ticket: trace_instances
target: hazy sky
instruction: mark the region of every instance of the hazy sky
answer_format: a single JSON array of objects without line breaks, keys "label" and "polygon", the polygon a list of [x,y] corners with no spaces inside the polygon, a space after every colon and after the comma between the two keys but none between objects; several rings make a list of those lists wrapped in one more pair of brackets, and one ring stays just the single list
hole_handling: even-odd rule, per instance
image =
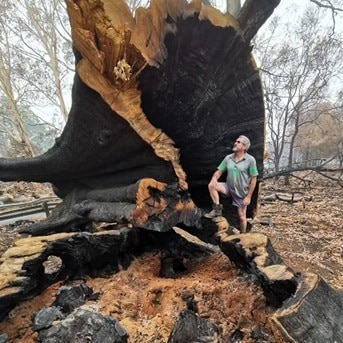
[{"label": "hazy sky", "polygon": [[[299,16],[306,7],[307,6],[311,6],[315,7],[319,9],[318,5],[315,4],[309,0],[282,0],[274,12],[273,15],[283,15],[288,12],[287,9],[290,6],[297,6],[299,10],[298,12]],[[335,20],[335,24],[338,29],[343,33],[343,12],[338,11]],[[226,11],[226,0],[212,0],[212,3],[219,9],[224,12]],[[328,22],[333,23],[332,14],[332,10],[327,9],[322,12],[326,13],[326,18]],[[338,7],[343,8],[343,0],[333,0],[329,2]],[[293,21],[297,19],[296,17],[292,16],[293,17],[288,17],[289,21]],[[241,1],[242,6],[245,0]],[[323,3],[327,2],[329,1],[323,0]]]}]

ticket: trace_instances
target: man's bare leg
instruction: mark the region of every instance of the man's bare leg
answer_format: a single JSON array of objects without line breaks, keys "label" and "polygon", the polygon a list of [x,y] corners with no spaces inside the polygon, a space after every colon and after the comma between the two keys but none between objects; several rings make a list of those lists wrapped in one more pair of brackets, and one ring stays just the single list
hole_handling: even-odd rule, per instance
[{"label": "man's bare leg", "polygon": [[222,212],[223,206],[220,202],[219,193],[227,194],[226,193],[225,183],[217,182],[212,182],[208,185],[209,193],[213,203],[212,206],[212,210],[204,215],[204,217],[212,219],[217,217],[221,217],[222,216]]},{"label": "man's bare leg", "polygon": [[213,203],[215,204],[219,204],[220,202],[219,193],[224,194],[222,195],[227,195],[226,192],[225,184],[221,182],[219,182],[215,185],[209,184],[208,187],[209,193]]},{"label": "man's bare leg", "polygon": [[246,213],[247,208],[246,206],[243,208],[237,207],[238,218],[239,220],[240,229],[241,233],[246,233],[247,226],[247,222]]}]

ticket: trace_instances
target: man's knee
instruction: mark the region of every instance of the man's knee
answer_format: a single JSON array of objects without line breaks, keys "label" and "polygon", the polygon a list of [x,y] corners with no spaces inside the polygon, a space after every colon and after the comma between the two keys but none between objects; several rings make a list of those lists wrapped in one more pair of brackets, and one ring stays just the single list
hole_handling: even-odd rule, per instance
[{"label": "man's knee", "polygon": [[246,209],[237,208],[238,210],[237,212],[239,219],[243,220],[246,219]]},{"label": "man's knee", "polygon": [[244,221],[246,219],[245,215],[240,215],[239,213],[238,217],[239,221]]}]

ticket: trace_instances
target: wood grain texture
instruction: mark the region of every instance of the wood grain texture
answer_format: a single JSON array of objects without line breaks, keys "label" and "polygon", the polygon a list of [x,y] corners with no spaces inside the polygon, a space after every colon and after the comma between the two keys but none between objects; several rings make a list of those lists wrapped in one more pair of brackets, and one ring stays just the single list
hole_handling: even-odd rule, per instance
[{"label": "wood grain texture", "polygon": [[[138,9],[133,17],[124,1],[86,0],[67,0],[67,6],[71,24],[76,63],[76,71],[72,95],[72,106],[66,127],[54,146],[43,155],[30,159],[0,159],[0,180],[17,180],[50,182],[63,202],[47,220],[25,230],[32,235],[67,230],[83,230],[87,222],[99,220],[129,220],[133,224],[151,228],[156,227],[132,216],[136,202],[132,200],[123,205],[116,198],[116,190],[122,187],[130,189],[142,179],[153,179],[166,185],[171,192],[162,192],[166,197],[183,199],[181,205],[173,206],[175,213],[165,216],[166,222],[160,226],[163,231],[175,225],[195,224],[195,207],[206,208],[211,205],[207,187],[211,175],[225,155],[231,152],[231,146],[238,135],[245,134],[252,140],[251,154],[255,156],[260,174],[263,172],[264,124],[263,94],[258,71],[252,57],[250,42],[245,40],[238,22],[234,18],[196,0],[189,2],[185,0],[154,0],[148,9]],[[257,206],[258,186],[248,212],[253,217]],[[102,194],[106,190],[115,192],[104,201],[97,200],[96,193]],[[232,216],[235,212],[228,203],[225,207],[225,216]],[[139,218],[154,218],[147,213],[143,215],[141,206]]]}]

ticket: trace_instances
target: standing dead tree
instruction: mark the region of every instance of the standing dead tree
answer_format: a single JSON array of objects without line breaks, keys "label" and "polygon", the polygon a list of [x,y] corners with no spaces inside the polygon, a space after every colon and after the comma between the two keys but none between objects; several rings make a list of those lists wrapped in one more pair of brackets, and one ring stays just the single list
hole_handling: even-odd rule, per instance
[{"label": "standing dead tree", "polygon": [[[58,196],[64,201],[46,221],[33,225],[25,230],[32,234],[78,230],[90,221],[129,222],[134,226],[160,231],[167,231],[174,225],[198,226],[201,214],[199,207],[208,205],[207,184],[211,174],[220,160],[228,151],[228,145],[241,133],[248,135],[254,144],[252,149],[262,173],[264,134],[264,112],[261,82],[251,54],[250,40],[280,1],[246,1],[236,19],[198,1],[153,1],[148,9],[137,9],[134,19],[124,1],[107,1],[67,0],[76,60],[76,72],[72,95],[72,107],[64,131],[53,147],[43,155],[30,159],[0,159],[0,180],[5,181],[21,180],[52,183]],[[256,195],[250,210],[256,209]]]}]

